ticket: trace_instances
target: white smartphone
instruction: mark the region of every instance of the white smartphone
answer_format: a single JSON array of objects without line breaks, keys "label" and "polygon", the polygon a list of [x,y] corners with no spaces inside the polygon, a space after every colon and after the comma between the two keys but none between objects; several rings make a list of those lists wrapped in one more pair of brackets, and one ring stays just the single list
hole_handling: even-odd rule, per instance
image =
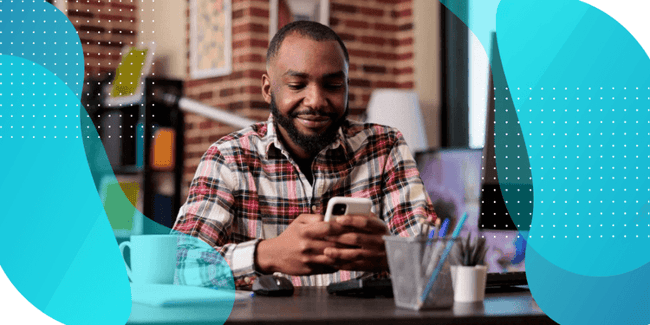
[{"label": "white smartphone", "polygon": [[328,222],[335,219],[337,216],[346,215],[369,215],[372,211],[372,201],[367,198],[335,197],[329,200],[325,216],[324,221]]}]

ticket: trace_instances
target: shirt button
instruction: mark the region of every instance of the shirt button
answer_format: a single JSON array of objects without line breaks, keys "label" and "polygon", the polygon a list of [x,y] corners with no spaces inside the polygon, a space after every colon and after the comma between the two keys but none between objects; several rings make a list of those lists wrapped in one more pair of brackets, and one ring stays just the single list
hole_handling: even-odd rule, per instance
[{"label": "shirt button", "polygon": [[316,205],[312,205],[311,207],[312,213],[316,213],[317,211],[317,207]]}]

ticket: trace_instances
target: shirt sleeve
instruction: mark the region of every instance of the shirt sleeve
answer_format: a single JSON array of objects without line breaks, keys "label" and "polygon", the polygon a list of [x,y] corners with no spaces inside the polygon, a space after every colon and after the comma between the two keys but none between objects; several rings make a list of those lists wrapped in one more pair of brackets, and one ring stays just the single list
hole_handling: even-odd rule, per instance
[{"label": "shirt sleeve", "polygon": [[190,186],[188,198],[185,204],[181,207],[174,227],[175,231],[197,238],[208,244],[210,247],[179,242],[177,256],[177,263],[175,281],[179,284],[199,286],[217,286],[224,281],[218,276],[224,272],[218,271],[222,257],[230,268],[237,288],[245,288],[250,286],[255,279],[254,260],[256,247],[259,239],[236,243],[231,240],[236,216],[234,209],[234,197],[238,182],[237,174],[226,160],[217,147],[213,146],[206,153],[201,160]]},{"label": "shirt sleeve", "polygon": [[413,157],[401,133],[397,132],[397,138],[387,157],[383,172],[384,176],[383,199],[383,217],[391,234],[407,237],[419,235],[423,225],[419,219],[423,218],[433,223],[437,217],[430,199],[425,189]]}]

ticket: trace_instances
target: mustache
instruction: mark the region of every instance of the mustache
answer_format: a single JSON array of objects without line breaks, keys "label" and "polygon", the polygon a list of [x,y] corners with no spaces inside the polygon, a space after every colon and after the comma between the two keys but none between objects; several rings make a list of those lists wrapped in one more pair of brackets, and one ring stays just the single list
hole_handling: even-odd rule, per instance
[{"label": "mustache", "polygon": [[302,116],[307,115],[316,116],[327,117],[332,119],[336,119],[339,115],[333,112],[330,113],[317,110],[307,109],[306,110],[298,111],[288,114],[289,117],[295,118],[302,115]]}]

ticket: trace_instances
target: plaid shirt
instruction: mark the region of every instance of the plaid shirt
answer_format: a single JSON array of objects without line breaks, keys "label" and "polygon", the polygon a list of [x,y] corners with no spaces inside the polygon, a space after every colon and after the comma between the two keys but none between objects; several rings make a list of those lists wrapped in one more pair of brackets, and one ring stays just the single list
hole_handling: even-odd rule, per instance
[{"label": "plaid shirt", "polygon": [[[257,275],[254,260],[256,246],[260,239],[273,238],[281,234],[298,215],[309,213],[324,214],[329,199],[338,196],[371,198],[373,205],[373,211],[386,222],[390,233],[402,236],[412,236],[420,232],[420,216],[432,220],[436,217],[411,154],[400,132],[393,128],[372,124],[361,124],[348,120],[340,129],[336,140],[317,155],[312,165],[313,185],[309,182],[278,137],[271,115],[267,121],[259,123],[224,137],[212,145],[203,156],[191,184],[187,201],[180,209],[174,230],[199,238],[221,253],[229,265],[238,288],[250,286]],[[194,252],[190,250],[178,255],[177,280],[189,285],[212,286],[214,281],[214,257],[208,258],[205,252]],[[362,274],[362,272],[340,271],[335,273],[309,276],[288,276],[295,285],[326,285],[330,283],[348,280]]]}]

